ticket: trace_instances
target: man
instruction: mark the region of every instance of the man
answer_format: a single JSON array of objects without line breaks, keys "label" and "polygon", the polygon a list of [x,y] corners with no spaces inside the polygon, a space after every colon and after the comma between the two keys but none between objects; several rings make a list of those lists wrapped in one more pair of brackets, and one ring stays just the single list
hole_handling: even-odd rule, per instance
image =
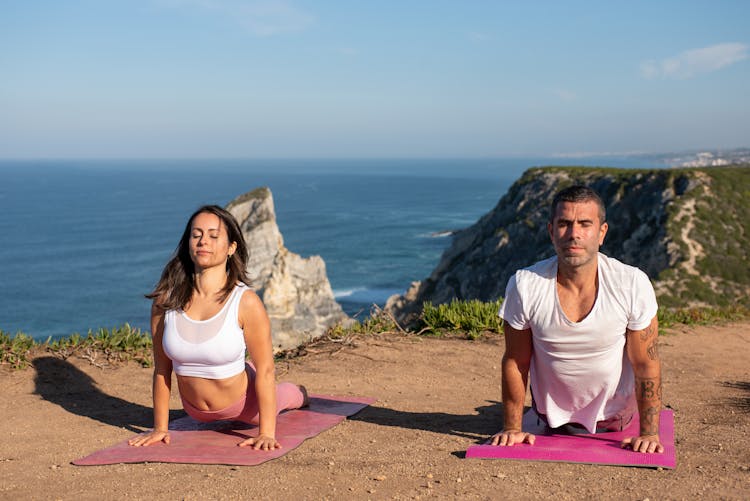
[{"label": "man", "polygon": [[504,320],[506,350],[502,362],[502,395],[504,410],[504,429],[491,437],[492,445],[509,446],[525,442],[533,445],[535,436],[522,430],[522,419],[527,382],[530,374],[533,406],[538,415],[551,428],[562,427],[590,432],[622,430],[630,423],[636,409],[640,416],[640,435],[623,440],[621,445],[645,453],[664,452],[659,437],[659,415],[661,407],[661,387],[660,364],[657,348],[657,306],[653,288],[645,273],[598,252],[608,229],[604,204],[594,190],[581,186],[573,186],[559,192],[552,202],[548,231],[557,255],[516,272],[508,282],[505,299],[499,313]]}]

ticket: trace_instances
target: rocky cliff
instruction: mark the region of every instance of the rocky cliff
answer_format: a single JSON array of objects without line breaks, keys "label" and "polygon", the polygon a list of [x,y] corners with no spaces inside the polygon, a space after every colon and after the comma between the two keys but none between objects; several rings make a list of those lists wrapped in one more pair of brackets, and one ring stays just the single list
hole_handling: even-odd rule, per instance
[{"label": "rocky cliff", "polygon": [[750,292],[750,269],[747,264],[750,246],[750,169],[747,165],[723,168],[638,170],[597,168],[534,168],[527,171],[500,200],[496,207],[472,226],[455,234],[451,244],[430,276],[420,282],[415,282],[405,294],[391,297],[385,307],[401,322],[411,324],[419,317],[423,302],[444,303],[454,298],[489,301],[503,296],[508,278],[518,269],[554,254],[546,228],[551,200],[557,191],[572,184],[582,184],[592,187],[601,195],[606,205],[609,228],[602,252],[643,269],[653,281],[662,306],[725,305],[734,302],[747,303]]},{"label": "rocky cliff", "polygon": [[274,350],[282,350],[292,348],[320,336],[331,326],[348,321],[348,317],[336,301],[326,274],[325,263],[320,256],[303,257],[288,250],[283,243],[283,238],[277,225],[272,194],[269,188],[259,188],[238,197],[227,205],[227,210],[234,215],[241,227],[249,249],[249,256],[247,270],[256,291],[263,301],[271,321]]}]

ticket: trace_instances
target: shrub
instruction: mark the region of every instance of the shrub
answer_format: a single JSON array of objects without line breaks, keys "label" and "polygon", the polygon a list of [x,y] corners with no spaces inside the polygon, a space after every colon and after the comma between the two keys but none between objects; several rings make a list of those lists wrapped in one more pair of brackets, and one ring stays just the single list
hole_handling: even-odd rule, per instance
[{"label": "shrub", "polygon": [[750,318],[750,309],[740,305],[734,305],[732,306],[711,308],[707,307],[681,308],[660,308],[658,314],[659,326],[667,328],[676,324],[695,325],[703,325],[713,323],[722,323]]},{"label": "shrub", "polygon": [[492,302],[484,302],[477,300],[462,301],[455,299],[449,303],[436,306],[429,302],[423,303],[423,310],[421,318],[429,331],[438,334],[444,331],[465,332],[470,339],[475,339],[483,331],[501,332],[502,321],[498,316],[498,311],[503,299]]},{"label": "shrub", "polygon": [[29,358],[29,354],[31,350],[36,344],[31,336],[19,332],[12,337],[7,333],[0,330],[0,365],[6,364],[15,369],[24,368],[30,364]]},{"label": "shrub", "polygon": [[127,323],[122,326],[110,329],[101,328],[96,331],[91,331],[84,337],[77,333],[61,338],[53,340],[49,338],[43,342],[37,342],[32,337],[20,332],[13,337],[0,330],[0,363],[17,369],[29,366],[33,351],[46,351],[64,359],[75,354],[97,365],[99,356],[103,354],[103,361],[117,361],[134,360],[145,366],[152,366],[153,362],[152,353],[152,339],[149,333],[133,328]]}]

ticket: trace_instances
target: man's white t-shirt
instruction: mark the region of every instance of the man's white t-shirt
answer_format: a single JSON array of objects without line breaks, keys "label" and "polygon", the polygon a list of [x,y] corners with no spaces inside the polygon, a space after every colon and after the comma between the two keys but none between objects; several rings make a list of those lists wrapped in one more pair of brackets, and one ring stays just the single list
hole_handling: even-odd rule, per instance
[{"label": "man's white t-shirt", "polygon": [[513,328],[519,330],[531,329],[533,346],[530,373],[532,395],[537,411],[545,415],[550,427],[558,427],[568,423],[578,423],[594,434],[597,421],[630,414],[637,410],[634,394],[634,381],[632,369],[624,349],[626,329],[641,330],[647,327],[658,311],[654,290],[646,274],[636,268],[598,253],[598,272],[599,286],[595,303],[590,313],[580,322],[571,322],[562,310],[557,293],[557,256],[553,257],[517,271],[507,284],[505,299],[498,314]]}]

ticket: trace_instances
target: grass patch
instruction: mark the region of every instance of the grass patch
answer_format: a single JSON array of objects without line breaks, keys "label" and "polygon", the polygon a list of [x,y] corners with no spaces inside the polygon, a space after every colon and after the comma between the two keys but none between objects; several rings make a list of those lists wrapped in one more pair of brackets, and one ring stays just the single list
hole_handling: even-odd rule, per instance
[{"label": "grass patch", "polygon": [[49,353],[62,359],[74,356],[85,359],[98,366],[108,363],[132,360],[136,361],[145,367],[153,367],[152,344],[151,335],[127,324],[112,329],[102,328],[88,332],[86,336],[75,333],[67,337],[53,340],[49,338],[43,342],[37,342],[27,334],[18,333],[11,337],[8,333],[0,331],[0,365],[6,365],[14,369],[29,367],[34,356],[43,353]]},{"label": "grass patch", "polygon": [[353,335],[385,333],[388,332],[405,331],[397,323],[393,317],[375,304],[369,314],[371,315],[361,321],[353,320],[350,324],[346,325],[339,324],[329,329],[326,335],[331,338],[341,338]]},{"label": "grass patch", "polygon": [[435,334],[440,334],[446,331],[457,332],[465,332],[468,339],[476,339],[484,331],[502,332],[502,320],[498,315],[498,311],[502,302],[502,298],[492,302],[484,302],[476,300],[462,301],[455,299],[448,303],[435,306],[429,302],[424,303],[421,318],[428,332]]},{"label": "grass patch", "polygon": [[659,309],[657,316],[660,327],[668,328],[677,324],[692,325],[720,324],[734,321],[750,319],[750,309],[741,305],[735,305],[723,307],[704,307]]},{"label": "grass patch", "polygon": [[7,365],[14,369],[20,369],[30,365],[30,354],[36,343],[30,336],[22,333],[18,333],[12,337],[7,333],[0,330],[0,365]]},{"label": "grass patch", "polygon": [[[425,330],[439,335],[447,331],[465,333],[467,338],[474,339],[483,331],[490,331],[502,333],[502,319],[496,315],[502,303],[502,299],[493,302],[469,301],[454,300],[450,303],[435,306],[430,302],[425,303],[422,318],[425,325]],[[721,324],[729,322],[750,319],[750,309],[742,305],[733,305],[729,306],[678,308],[660,308],[657,315],[660,327],[667,328],[680,324],[689,326],[696,325]]]},{"label": "grass patch", "polygon": [[[37,342],[30,336],[20,332],[12,336],[0,329],[0,366],[6,366],[12,369],[22,369],[30,366],[33,359],[43,353],[48,353],[63,359],[76,356],[100,367],[112,362],[135,361],[146,367],[153,367],[152,342],[151,334],[125,324],[120,327],[109,329],[103,328],[88,332],[86,337],[76,333],[60,339]],[[447,332],[464,334],[467,339],[476,339],[485,331],[502,333],[502,320],[497,314],[503,300],[484,302],[476,300],[462,301],[454,299],[451,303],[436,305],[425,303],[422,315],[423,329],[410,334],[426,334],[441,335]],[[399,332],[406,333],[389,314],[375,306],[370,316],[361,321],[356,321],[346,326],[339,325],[331,328],[325,335],[309,344],[278,355],[277,358],[292,358],[308,352],[315,353],[314,345],[325,342],[342,347],[353,345],[353,339],[358,336]],[[741,305],[722,307],[660,308],[658,314],[660,328],[668,328],[679,324],[688,325],[700,325],[717,324],[750,319],[750,308]]]}]

